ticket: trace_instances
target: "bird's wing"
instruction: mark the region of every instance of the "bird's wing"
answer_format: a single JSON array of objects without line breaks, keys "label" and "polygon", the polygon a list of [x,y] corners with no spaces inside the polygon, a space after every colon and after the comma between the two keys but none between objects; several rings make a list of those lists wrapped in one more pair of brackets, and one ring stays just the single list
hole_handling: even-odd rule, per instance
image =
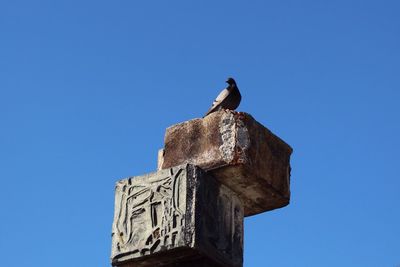
[{"label": "bird's wing", "polygon": [[220,103],[229,95],[229,91],[226,89],[225,89],[220,92],[220,93],[214,101],[211,107],[207,113],[208,114],[216,108],[217,108]]}]

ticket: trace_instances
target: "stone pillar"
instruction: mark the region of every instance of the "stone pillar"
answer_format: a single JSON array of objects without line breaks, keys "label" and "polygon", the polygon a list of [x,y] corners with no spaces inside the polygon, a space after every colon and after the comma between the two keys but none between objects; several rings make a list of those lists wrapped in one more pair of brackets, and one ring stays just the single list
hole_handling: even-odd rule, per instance
[{"label": "stone pillar", "polygon": [[164,148],[158,152],[158,171],[147,175],[127,178],[117,182],[115,196],[115,211],[112,234],[112,266],[124,267],[241,267],[243,263],[243,217],[256,214],[288,205],[290,198],[290,156],[293,149],[246,113],[223,110],[212,114],[202,119],[196,119],[169,127],[166,132]]},{"label": "stone pillar", "polygon": [[147,175],[129,178],[119,181],[116,186],[115,205],[115,212],[112,235],[112,263],[116,266],[131,267],[136,266],[140,267],[169,266],[182,266],[191,262],[190,267],[195,261],[200,267],[208,262],[208,266],[228,266],[237,267],[242,266],[243,228],[243,206],[240,199],[227,187],[221,184],[213,177],[194,165],[187,164],[180,166],[166,169]]}]

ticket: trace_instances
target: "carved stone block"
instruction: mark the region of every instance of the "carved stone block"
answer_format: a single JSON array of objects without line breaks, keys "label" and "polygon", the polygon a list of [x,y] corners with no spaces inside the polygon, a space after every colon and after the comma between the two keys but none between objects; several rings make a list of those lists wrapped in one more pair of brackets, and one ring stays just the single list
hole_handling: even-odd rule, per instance
[{"label": "carved stone block", "polygon": [[114,266],[133,267],[182,266],[186,261],[191,267],[194,262],[198,263],[205,262],[201,266],[218,267],[242,267],[243,247],[243,207],[240,199],[228,188],[218,182],[215,178],[193,165],[186,164],[179,166],[162,170],[156,173],[125,179],[117,182],[115,196],[115,212],[112,233],[112,254],[111,259]]},{"label": "carved stone block", "polygon": [[159,153],[159,165],[161,169],[185,163],[194,164],[211,173],[217,179],[238,194],[244,204],[245,217],[285,206],[289,203],[290,197],[289,181],[290,177],[290,157],[292,150],[290,146],[255,120],[247,113],[222,110],[213,113],[202,119],[196,119],[171,126],[166,130],[164,151]]}]

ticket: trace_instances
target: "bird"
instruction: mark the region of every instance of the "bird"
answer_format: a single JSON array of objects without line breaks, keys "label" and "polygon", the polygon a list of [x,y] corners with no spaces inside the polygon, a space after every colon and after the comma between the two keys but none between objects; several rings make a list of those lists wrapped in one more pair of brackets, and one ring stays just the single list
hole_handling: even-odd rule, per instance
[{"label": "bird", "polygon": [[203,118],[212,113],[219,110],[224,109],[234,110],[239,106],[241,99],[241,95],[239,90],[234,79],[230,77],[226,81],[228,84],[227,88],[226,88],[222,90],[214,101],[211,107],[208,111],[204,116]]}]

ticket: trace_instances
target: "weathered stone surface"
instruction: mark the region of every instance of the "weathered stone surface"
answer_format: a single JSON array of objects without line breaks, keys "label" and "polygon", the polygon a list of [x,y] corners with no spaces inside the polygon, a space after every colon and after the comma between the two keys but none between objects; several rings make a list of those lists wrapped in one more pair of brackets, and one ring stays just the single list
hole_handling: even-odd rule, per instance
[{"label": "weathered stone surface", "polygon": [[163,149],[159,149],[158,154],[157,166],[157,170],[161,170],[162,168],[164,155],[164,151]]},{"label": "weathered stone surface", "polygon": [[112,234],[112,265],[117,266],[130,267],[183,266],[186,261],[191,266],[196,262],[197,266],[224,267],[242,267],[243,247],[243,205],[235,193],[196,166],[184,164],[180,166],[162,170],[156,173],[121,180],[116,184],[115,205],[115,211]]},{"label": "weathered stone surface", "polygon": [[289,203],[290,197],[290,157],[292,148],[266,128],[252,118],[248,113],[223,110],[212,114],[202,119],[195,119],[169,127],[166,131],[165,138],[165,145],[163,153],[159,155],[161,169],[185,163],[191,163],[199,166],[210,173],[221,182],[237,193],[244,203],[245,217],[285,206]]}]

